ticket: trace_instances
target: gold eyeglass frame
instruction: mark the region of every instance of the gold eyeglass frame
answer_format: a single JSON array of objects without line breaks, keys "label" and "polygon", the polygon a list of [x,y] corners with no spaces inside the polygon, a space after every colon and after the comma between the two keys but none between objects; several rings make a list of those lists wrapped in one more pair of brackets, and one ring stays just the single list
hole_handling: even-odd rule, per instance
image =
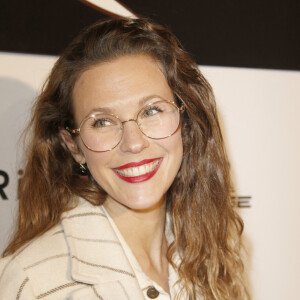
[{"label": "gold eyeglass frame", "polygon": [[73,129],[68,128],[70,127],[65,127],[65,129],[74,135],[79,135],[81,140],[87,149],[88,149],[94,152],[107,152],[112,150],[117,147],[120,143],[122,139],[124,130],[124,124],[127,122],[134,121],[142,134],[147,137],[155,140],[164,139],[169,137],[173,135],[177,132],[181,125],[181,119],[180,117],[178,125],[175,131],[171,134],[165,137],[161,138],[153,138],[147,135],[141,130],[140,126],[137,121],[139,115],[141,111],[147,107],[159,102],[168,102],[168,103],[173,105],[177,110],[179,114],[183,112],[184,112],[185,108],[184,102],[181,107],[178,107],[175,101],[162,100],[158,100],[147,104],[142,107],[138,111],[134,120],[133,118],[123,121],[121,121],[121,119],[117,115],[106,113],[106,115],[110,115],[110,116],[114,117],[120,121],[121,127],[122,133],[120,139],[116,145],[110,149],[108,150],[98,151],[100,150],[94,150],[87,146],[80,134],[80,130],[82,125],[86,120],[90,118],[94,118],[97,115],[102,113],[99,112],[90,114],[81,121],[80,124],[79,128]]}]

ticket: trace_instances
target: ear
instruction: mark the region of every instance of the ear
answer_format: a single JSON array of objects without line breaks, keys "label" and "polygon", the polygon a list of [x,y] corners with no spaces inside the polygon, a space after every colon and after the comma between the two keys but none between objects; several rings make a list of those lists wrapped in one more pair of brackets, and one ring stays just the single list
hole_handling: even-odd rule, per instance
[{"label": "ear", "polygon": [[75,139],[73,139],[70,133],[65,129],[60,129],[60,135],[63,141],[69,150],[73,157],[77,163],[83,164],[86,162],[85,159],[85,158],[77,143]]}]

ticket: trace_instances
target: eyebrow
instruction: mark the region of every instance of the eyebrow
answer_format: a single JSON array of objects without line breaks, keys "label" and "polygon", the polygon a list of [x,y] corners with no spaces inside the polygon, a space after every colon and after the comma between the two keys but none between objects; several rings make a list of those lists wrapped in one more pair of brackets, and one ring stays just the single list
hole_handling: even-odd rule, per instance
[{"label": "eyebrow", "polygon": [[[157,95],[150,95],[148,96],[142,97],[138,102],[139,108],[143,107],[147,101],[154,99],[162,100],[166,100],[165,99]],[[94,113],[101,112],[109,114],[113,114],[115,113],[115,109],[108,107],[98,107],[91,110],[88,115],[90,115]]]}]

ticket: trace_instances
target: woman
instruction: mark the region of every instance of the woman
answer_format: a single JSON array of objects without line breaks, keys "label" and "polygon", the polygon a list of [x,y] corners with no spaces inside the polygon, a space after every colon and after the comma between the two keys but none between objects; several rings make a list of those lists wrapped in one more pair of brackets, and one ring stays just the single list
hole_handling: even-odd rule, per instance
[{"label": "woman", "polygon": [[24,177],[20,186],[18,230],[3,255],[0,266],[0,299],[227,299],[247,299],[247,294],[241,279],[243,266],[240,256],[240,237],[244,226],[231,205],[229,171],[211,88],[194,63],[168,30],[143,19],[118,19],[97,23],[82,32],[69,46],[56,63],[37,102],[29,128],[32,138],[28,151]]}]

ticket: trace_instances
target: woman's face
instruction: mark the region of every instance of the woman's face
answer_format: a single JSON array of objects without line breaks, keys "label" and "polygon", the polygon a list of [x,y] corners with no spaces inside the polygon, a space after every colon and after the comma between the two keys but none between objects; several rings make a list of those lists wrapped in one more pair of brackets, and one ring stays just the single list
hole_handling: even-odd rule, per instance
[{"label": "woman's face", "polygon": [[[182,139],[180,130],[168,138],[157,140],[151,139],[142,134],[135,122],[124,122],[123,136],[117,147],[107,152],[95,152],[88,150],[79,137],[76,141],[80,149],[80,154],[73,155],[77,162],[82,163],[86,162],[93,177],[97,182],[108,194],[106,201],[135,210],[143,210],[155,207],[164,200],[164,196],[174,179],[179,169],[182,159]],[[118,58],[111,61],[98,64],[83,72],[75,84],[73,95],[73,105],[76,123],[78,124],[94,110],[107,111],[117,116],[122,120],[135,119],[138,111],[146,104],[159,100],[166,100],[173,101],[173,95],[159,64],[153,59],[146,55],[133,55]],[[129,177],[121,176],[128,171],[133,171]],[[140,175],[142,168],[146,174]],[[144,169],[139,166],[144,165]]]}]

